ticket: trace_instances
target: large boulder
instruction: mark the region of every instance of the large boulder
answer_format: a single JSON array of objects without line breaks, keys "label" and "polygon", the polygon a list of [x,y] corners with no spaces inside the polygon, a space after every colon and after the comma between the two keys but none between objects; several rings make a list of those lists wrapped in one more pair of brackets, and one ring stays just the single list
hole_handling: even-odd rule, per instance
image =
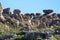
[{"label": "large boulder", "polygon": [[45,15],[49,14],[53,12],[53,10],[49,9],[45,10],[42,11],[46,14],[43,15]]},{"label": "large boulder", "polygon": [[15,14],[20,14],[21,11],[18,9],[16,9],[12,12]]},{"label": "large boulder", "polygon": [[20,21],[22,21],[22,16],[20,14],[21,11],[18,9],[16,9],[12,12],[14,13],[13,16],[14,18]]},{"label": "large boulder", "polygon": [[11,15],[11,13],[10,8],[6,8],[4,9],[3,10],[3,14],[7,14]]}]

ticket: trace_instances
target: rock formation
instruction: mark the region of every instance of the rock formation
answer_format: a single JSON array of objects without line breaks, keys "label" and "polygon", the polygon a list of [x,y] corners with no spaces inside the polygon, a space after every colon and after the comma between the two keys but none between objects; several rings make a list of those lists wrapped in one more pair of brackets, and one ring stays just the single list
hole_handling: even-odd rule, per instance
[{"label": "rock formation", "polygon": [[2,16],[3,9],[2,8],[2,4],[0,2],[0,18],[1,20],[0,21],[5,21],[5,19],[3,15]]}]

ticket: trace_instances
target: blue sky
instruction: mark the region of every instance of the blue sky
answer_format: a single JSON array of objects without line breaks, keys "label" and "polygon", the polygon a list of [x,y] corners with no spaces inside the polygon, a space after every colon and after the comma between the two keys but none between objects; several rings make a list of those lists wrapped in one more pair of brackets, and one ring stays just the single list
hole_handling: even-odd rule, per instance
[{"label": "blue sky", "polygon": [[9,8],[7,7],[11,8],[11,12],[12,11],[15,9],[20,9],[21,11],[21,13],[35,13],[40,12],[38,13],[43,13],[42,10],[45,9],[53,9],[55,14],[56,11],[56,13],[60,13],[60,0],[0,0],[1,4],[2,2],[3,10],[5,8]]}]

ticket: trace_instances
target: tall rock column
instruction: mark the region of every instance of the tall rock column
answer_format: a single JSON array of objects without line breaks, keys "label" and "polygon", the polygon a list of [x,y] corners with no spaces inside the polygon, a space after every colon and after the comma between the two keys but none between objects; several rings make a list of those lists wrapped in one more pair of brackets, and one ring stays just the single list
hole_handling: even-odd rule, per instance
[{"label": "tall rock column", "polygon": [[2,8],[2,4],[0,2],[0,19],[3,21],[5,21],[5,19],[3,15],[2,16],[3,9]]},{"label": "tall rock column", "polygon": [[3,11],[1,3],[0,4],[0,13],[1,15]]}]

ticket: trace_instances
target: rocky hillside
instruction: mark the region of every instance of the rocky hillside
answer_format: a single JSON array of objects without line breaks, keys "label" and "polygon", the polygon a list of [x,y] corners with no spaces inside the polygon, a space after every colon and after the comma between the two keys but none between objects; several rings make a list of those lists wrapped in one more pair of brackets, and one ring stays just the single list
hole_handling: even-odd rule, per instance
[{"label": "rocky hillside", "polygon": [[[12,12],[11,12],[10,8],[7,8],[3,9],[1,3],[0,4],[0,40],[6,40],[4,39],[9,40],[26,40],[24,39],[29,40],[40,40],[44,39],[42,40],[54,38],[51,40],[55,40],[56,38],[56,40],[60,40],[59,37],[60,39],[60,36],[55,35],[57,34],[60,34],[60,14],[54,13],[53,14],[53,10],[49,9],[47,9],[43,10],[44,14],[38,13],[29,13],[21,14],[21,10],[17,9],[14,9],[12,14]],[[11,38],[13,39],[10,39]]]}]

